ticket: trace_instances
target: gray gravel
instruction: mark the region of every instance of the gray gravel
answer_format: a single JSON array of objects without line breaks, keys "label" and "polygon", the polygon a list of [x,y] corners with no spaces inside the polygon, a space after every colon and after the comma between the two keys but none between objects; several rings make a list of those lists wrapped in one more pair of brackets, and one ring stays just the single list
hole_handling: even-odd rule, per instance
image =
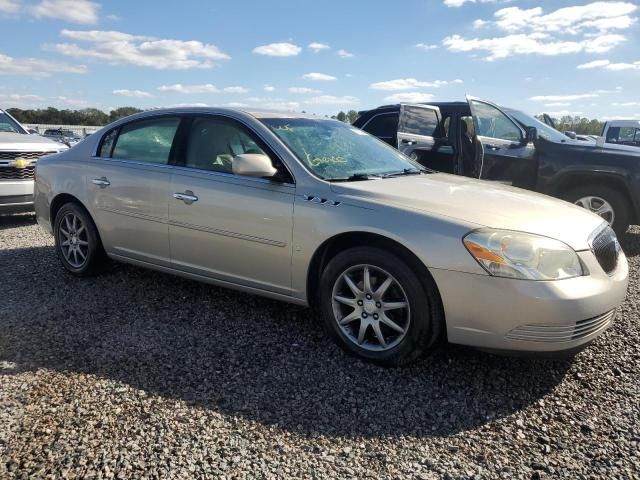
[{"label": "gray gravel", "polygon": [[0,478],[419,478],[423,479],[494,478],[640,479],[640,337],[638,293],[640,270],[640,229],[634,229],[621,240],[632,267],[630,294],[614,327],[572,361],[546,361],[498,357],[451,345],[406,369],[381,369],[346,356],[326,338],[311,311],[115,263],[103,277],[77,280],[64,272],[55,257],[51,238],[28,216],[0,219]]}]

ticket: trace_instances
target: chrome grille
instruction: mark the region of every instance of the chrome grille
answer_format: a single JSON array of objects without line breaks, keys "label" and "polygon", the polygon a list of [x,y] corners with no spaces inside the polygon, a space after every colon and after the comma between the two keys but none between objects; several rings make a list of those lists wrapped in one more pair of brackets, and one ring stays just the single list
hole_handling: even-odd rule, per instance
[{"label": "chrome grille", "polygon": [[14,160],[20,158],[27,160],[36,160],[41,157],[48,154],[54,153],[56,152],[18,152],[14,151],[10,152],[4,151],[0,151],[0,160]]},{"label": "chrome grille", "polygon": [[603,330],[610,325],[615,317],[616,312],[615,309],[601,315],[584,320],[579,321],[572,325],[550,324],[531,324],[519,326],[511,331],[506,335],[507,339],[534,342],[556,343],[573,341],[586,337]]},{"label": "chrome grille", "polygon": [[21,168],[11,167],[4,167],[0,165],[0,180],[26,180],[33,179],[35,171],[35,166],[30,166]]},{"label": "chrome grille", "polygon": [[591,242],[591,248],[598,262],[605,272],[609,274],[614,271],[617,265],[620,250],[620,246],[618,242],[615,234],[611,228],[607,226],[598,233],[596,235]]}]

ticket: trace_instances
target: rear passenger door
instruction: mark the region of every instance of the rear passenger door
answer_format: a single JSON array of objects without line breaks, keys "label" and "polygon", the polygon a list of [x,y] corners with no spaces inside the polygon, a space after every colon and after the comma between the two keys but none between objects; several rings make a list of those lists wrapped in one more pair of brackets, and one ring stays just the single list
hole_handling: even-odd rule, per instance
[{"label": "rear passenger door", "polygon": [[402,153],[415,159],[419,159],[421,152],[432,150],[436,143],[436,133],[441,120],[440,111],[438,107],[424,105],[408,104],[401,104],[397,138],[397,147]]},{"label": "rear passenger door", "polygon": [[[185,125],[185,134],[170,183],[172,196],[169,203],[171,259],[173,267],[186,272],[230,283],[287,295],[291,293],[291,250],[295,188],[292,177],[272,151],[248,127],[226,116],[192,116]],[[283,182],[233,174],[234,156],[247,153],[269,155]]]},{"label": "rear passenger door", "polygon": [[104,135],[95,156],[87,162],[87,188],[89,209],[94,216],[104,245],[110,254],[159,265],[168,266],[170,262],[168,239],[168,213],[170,169],[169,162],[175,137],[181,120],[179,116],[159,116],[134,121],[115,128]]}]

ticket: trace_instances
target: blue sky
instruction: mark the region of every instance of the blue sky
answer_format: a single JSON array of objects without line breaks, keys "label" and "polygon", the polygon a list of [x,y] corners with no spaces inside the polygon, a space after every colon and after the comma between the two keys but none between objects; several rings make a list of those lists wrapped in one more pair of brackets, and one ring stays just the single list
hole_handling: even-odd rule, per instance
[{"label": "blue sky", "polygon": [[590,2],[586,1],[504,0],[397,0],[393,2],[350,0],[194,1],[165,2],[145,0],[97,2],[85,0],[0,0],[0,106],[32,108],[52,105],[61,108],[97,107],[105,110],[129,104],[143,108],[188,104],[249,107],[333,114],[339,110],[371,108],[385,103],[462,100],[467,93],[533,113],[574,114],[590,117],[640,118],[640,9],[635,1]]}]

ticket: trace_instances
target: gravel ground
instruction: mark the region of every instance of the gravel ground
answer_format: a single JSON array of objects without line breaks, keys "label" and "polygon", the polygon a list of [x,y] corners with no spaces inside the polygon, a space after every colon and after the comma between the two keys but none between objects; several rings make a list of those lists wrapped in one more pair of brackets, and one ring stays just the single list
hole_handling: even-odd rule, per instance
[{"label": "gravel ground", "polygon": [[497,357],[466,348],[449,346],[405,369],[385,369],[365,364],[345,355],[324,336],[317,320],[309,310],[123,265],[112,265],[104,276],[77,280],[64,272],[55,257],[51,239],[28,215],[0,220],[0,478],[419,478],[423,479],[494,478],[640,479],[640,316],[637,291],[640,273],[640,229],[631,230],[621,241],[631,264],[630,294],[614,327],[573,360],[555,362]]}]

